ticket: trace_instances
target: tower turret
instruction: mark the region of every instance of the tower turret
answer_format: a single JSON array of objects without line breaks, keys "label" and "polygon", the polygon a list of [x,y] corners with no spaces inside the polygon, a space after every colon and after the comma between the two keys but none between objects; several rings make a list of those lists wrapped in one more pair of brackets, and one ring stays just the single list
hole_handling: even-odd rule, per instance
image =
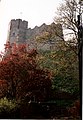
[{"label": "tower turret", "polygon": [[23,21],[20,19],[15,19],[17,20],[13,19],[12,19],[9,24],[9,27],[7,40],[12,44],[12,43],[21,44],[19,43],[23,44],[21,43],[26,43],[26,33],[28,25],[28,22],[27,21]]}]

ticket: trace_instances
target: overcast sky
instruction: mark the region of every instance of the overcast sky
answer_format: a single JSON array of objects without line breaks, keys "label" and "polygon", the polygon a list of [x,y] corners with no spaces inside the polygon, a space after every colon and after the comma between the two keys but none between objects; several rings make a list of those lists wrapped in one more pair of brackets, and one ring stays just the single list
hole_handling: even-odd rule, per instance
[{"label": "overcast sky", "polygon": [[0,5],[0,51],[2,50],[5,42],[6,42],[7,36],[8,25],[11,19],[16,19],[20,18],[24,20],[28,21],[28,27],[31,27],[32,28],[36,26],[36,25],[39,26],[43,24],[43,23],[50,24],[52,23],[55,16],[55,12],[61,1],[62,3],[62,0],[61,0],[1,0]]}]

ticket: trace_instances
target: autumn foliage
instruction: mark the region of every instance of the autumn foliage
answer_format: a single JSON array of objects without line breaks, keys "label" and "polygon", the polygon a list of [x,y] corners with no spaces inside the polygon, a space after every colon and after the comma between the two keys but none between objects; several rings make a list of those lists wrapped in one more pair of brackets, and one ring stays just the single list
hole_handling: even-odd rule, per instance
[{"label": "autumn foliage", "polygon": [[37,51],[35,49],[28,51],[27,52],[26,45],[22,45],[16,46],[16,44],[13,44],[13,47],[11,46],[9,42],[5,45],[5,53],[0,62],[0,79],[3,80],[7,81],[8,88],[7,91],[7,96],[12,98],[21,99],[27,97],[28,100],[32,99],[36,101],[46,100],[49,96],[49,92],[51,87],[51,75],[49,71],[47,70],[40,69],[37,64],[36,59]]},{"label": "autumn foliage", "polygon": [[7,81],[5,80],[0,80],[0,98],[4,96],[5,95],[6,95],[8,84],[7,86]]},{"label": "autumn foliage", "polygon": [[73,106],[68,109],[69,114],[75,118],[75,117],[80,116],[80,109],[81,111],[80,106],[80,100],[76,100],[73,105]]}]

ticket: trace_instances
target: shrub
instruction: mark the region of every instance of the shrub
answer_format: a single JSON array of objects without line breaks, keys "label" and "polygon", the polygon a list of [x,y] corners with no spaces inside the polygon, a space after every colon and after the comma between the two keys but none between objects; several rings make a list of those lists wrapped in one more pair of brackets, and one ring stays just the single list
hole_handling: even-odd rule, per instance
[{"label": "shrub", "polygon": [[[77,95],[79,96],[79,81],[75,79],[74,79],[73,75],[64,75],[66,74],[61,75],[61,73],[58,73],[58,74],[54,76],[52,83],[53,89],[57,89],[73,94],[74,93],[78,93]],[[75,95],[76,94],[74,94],[74,95]]]},{"label": "shrub", "polygon": [[15,100],[9,100],[5,97],[3,98],[1,98],[0,101],[0,112],[4,111],[2,110],[9,112],[16,107],[16,103]]},{"label": "shrub", "polygon": [[1,98],[0,101],[0,118],[3,119],[14,119],[17,118],[15,119],[20,118],[20,104],[18,103],[14,100],[9,100],[5,97],[3,98]]}]

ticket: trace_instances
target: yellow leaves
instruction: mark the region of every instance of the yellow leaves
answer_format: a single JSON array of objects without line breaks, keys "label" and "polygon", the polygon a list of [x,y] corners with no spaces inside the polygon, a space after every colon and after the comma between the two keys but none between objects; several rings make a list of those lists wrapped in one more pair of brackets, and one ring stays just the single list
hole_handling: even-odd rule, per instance
[{"label": "yellow leaves", "polygon": [[48,40],[50,37],[50,33],[45,31],[46,32],[41,33],[38,37],[37,35],[36,38],[35,38],[37,42],[43,42],[44,40]]},{"label": "yellow leaves", "polygon": [[50,33],[48,32],[44,32],[43,36],[45,37],[49,37]]}]

